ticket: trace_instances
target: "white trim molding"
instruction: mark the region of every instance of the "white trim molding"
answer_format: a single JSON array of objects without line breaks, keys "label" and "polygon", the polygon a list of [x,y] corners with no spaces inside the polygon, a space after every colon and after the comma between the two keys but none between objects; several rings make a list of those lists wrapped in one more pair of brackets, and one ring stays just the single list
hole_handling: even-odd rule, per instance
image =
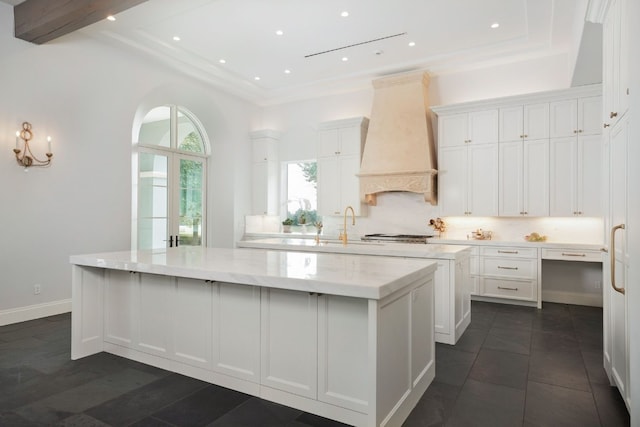
[{"label": "white trim molding", "polygon": [[611,0],[589,0],[589,1],[586,13],[585,20],[589,22],[603,24],[611,2]]},{"label": "white trim molding", "polygon": [[72,305],[70,299],[56,301],[4,310],[0,310],[0,326],[32,320],[64,313],[71,312]]}]

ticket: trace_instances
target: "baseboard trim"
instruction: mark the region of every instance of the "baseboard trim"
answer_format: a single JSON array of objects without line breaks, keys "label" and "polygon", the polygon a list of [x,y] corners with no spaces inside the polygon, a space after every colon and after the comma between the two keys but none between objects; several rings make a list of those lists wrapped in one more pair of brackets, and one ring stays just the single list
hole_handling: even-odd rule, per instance
[{"label": "baseboard trim", "polygon": [[604,306],[601,292],[597,294],[593,293],[578,293],[562,291],[542,290],[542,302],[548,302],[569,304],[600,307]]},{"label": "baseboard trim", "polygon": [[60,314],[70,312],[72,307],[72,300],[70,299],[56,301],[4,310],[0,310],[0,326],[27,321]]}]

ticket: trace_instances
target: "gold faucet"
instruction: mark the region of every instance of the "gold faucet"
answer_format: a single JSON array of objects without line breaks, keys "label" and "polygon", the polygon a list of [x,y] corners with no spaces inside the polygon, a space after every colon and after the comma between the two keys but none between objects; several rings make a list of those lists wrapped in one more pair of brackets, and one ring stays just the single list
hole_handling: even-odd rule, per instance
[{"label": "gold faucet", "polygon": [[341,232],[338,238],[342,241],[343,245],[347,245],[348,240],[347,233],[347,214],[348,210],[351,210],[352,216],[352,225],[355,225],[355,214],[354,210],[352,206],[348,206],[345,208],[344,215],[344,225],[343,232]]}]

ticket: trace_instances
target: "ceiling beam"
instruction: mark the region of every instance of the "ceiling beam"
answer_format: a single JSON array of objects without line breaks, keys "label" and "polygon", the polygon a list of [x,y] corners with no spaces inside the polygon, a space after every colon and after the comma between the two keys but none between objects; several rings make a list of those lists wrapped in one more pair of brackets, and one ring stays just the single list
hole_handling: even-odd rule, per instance
[{"label": "ceiling beam", "polygon": [[37,44],[42,44],[104,19],[109,15],[114,15],[148,0],[27,0],[13,7],[14,13],[15,37]]}]

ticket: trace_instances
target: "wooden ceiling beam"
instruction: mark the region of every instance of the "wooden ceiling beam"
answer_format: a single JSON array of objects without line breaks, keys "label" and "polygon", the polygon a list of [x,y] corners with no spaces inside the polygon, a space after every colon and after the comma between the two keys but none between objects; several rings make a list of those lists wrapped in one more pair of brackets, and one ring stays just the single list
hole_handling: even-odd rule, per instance
[{"label": "wooden ceiling beam", "polygon": [[114,15],[148,0],[27,0],[14,7],[15,37],[37,44],[42,44],[104,19],[109,15]]}]

